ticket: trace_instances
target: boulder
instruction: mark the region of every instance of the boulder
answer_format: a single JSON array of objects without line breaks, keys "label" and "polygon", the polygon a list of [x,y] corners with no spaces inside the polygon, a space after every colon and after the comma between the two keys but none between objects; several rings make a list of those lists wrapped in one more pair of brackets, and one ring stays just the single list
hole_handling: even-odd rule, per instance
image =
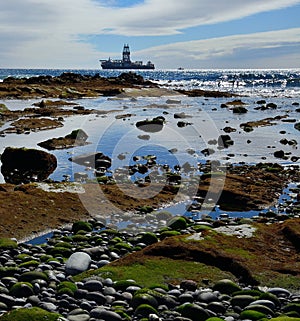
[{"label": "boulder", "polygon": [[81,273],[85,271],[89,268],[91,262],[91,258],[87,253],[83,252],[74,252],[69,258],[66,263],[65,269],[67,274],[74,275]]},{"label": "boulder", "polygon": [[6,182],[9,183],[16,184],[27,183],[35,181],[42,181],[48,178],[49,175],[54,172],[57,166],[57,160],[55,156],[44,151],[39,150],[35,149],[19,148],[7,147],[1,156],[1,160],[2,164],[1,171],[3,175]]}]

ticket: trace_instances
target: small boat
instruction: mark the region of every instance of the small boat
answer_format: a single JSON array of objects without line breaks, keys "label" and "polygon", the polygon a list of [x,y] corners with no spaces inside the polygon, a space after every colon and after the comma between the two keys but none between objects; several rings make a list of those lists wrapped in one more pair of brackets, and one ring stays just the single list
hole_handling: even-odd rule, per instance
[{"label": "small boat", "polygon": [[130,51],[129,46],[128,44],[124,44],[122,58],[122,60],[113,60],[110,58],[107,60],[100,60],[102,69],[146,69],[151,70],[155,69],[155,68],[154,64],[150,61],[149,61],[145,64],[144,65],[142,61],[138,61],[132,62],[130,58]]}]

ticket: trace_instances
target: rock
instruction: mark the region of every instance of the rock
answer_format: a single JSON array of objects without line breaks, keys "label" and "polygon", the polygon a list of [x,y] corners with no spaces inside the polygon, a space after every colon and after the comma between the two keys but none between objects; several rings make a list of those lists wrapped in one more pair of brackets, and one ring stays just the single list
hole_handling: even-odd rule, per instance
[{"label": "rock", "polygon": [[218,144],[220,148],[228,148],[229,146],[234,144],[233,140],[231,139],[230,135],[220,135],[218,139]]},{"label": "rock", "polygon": [[106,310],[103,308],[98,307],[90,311],[90,316],[96,319],[100,319],[106,321],[121,321],[122,319],[120,315],[115,312]]},{"label": "rock", "polygon": [[230,301],[231,305],[233,306],[237,306],[242,309],[249,305],[250,304],[255,301],[255,298],[253,296],[244,294],[239,294],[241,295],[235,295]]},{"label": "rock", "polygon": [[236,283],[231,280],[227,279],[223,279],[219,281],[218,281],[214,284],[213,289],[215,291],[219,291],[220,293],[227,294],[231,294],[234,292],[241,290],[241,289]]},{"label": "rock", "polygon": [[83,146],[89,143],[86,142],[88,136],[82,129],[76,129],[78,130],[74,130],[69,134],[64,137],[55,138],[49,139],[40,143],[38,143],[38,145],[48,150],[62,149],[71,148],[77,146]]},{"label": "rock", "polygon": [[34,293],[32,284],[28,283],[20,282],[18,282],[12,286],[9,291],[10,295],[20,298],[23,297],[27,297],[33,295]]},{"label": "rock", "polygon": [[86,299],[90,301],[95,301],[98,305],[102,305],[106,303],[106,297],[101,293],[93,291],[94,292],[88,292],[86,295]]},{"label": "rock", "polygon": [[275,151],[274,153],[274,157],[279,158],[284,158],[285,154],[283,150],[278,150],[280,151]]},{"label": "rock", "polygon": [[2,164],[1,171],[4,177],[6,182],[14,184],[18,184],[45,180],[56,169],[57,165],[57,160],[55,156],[44,151],[38,150],[36,149],[18,148],[7,147],[1,156],[1,160]]},{"label": "rock", "polygon": [[81,273],[85,271],[89,268],[91,262],[91,258],[87,253],[81,252],[74,252],[69,258],[66,263],[65,269],[67,274],[74,275]]},{"label": "rock", "polygon": [[111,158],[107,156],[100,152],[95,152],[97,153],[92,153],[80,155],[81,156],[76,156],[69,158],[69,160],[76,163],[77,164],[87,166],[94,168],[102,167],[101,165],[106,168],[109,168],[111,165]]},{"label": "rock", "polygon": [[247,108],[246,108],[242,106],[236,106],[232,109],[233,113],[243,114],[248,112]]},{"label": "rock", "polygon": [[87,280],[89,281],[85,282],[83,288],[87,290],[92,292],[95,291],[97,292],[98,291],[100,292],[102,290],[103,286],[102,282],[97,280]]},{"label": "rock", "polygon": [[268,292],[277,296],[278,297],[290,297],[291,294],[290,291],[287,290],[283,288],[277,287],[273,288],[270,288],[268,291]]},{"label": "rock", "polygon": [[135,126],[141,130],[148,132],[158,132],[162,130],[165,122],[165,118],[163,116],[159,116],[152,119],[148,119],[140,121],[138,121]]},{"label": "rock", "polygon": [[192,303],[193,304],[186,304],[179,307],[178,310],[181,314],[182,316],[190,319],[193,321],[204,321],[210,317],[209,313],[203,308],[200,306],[196,304]]}]

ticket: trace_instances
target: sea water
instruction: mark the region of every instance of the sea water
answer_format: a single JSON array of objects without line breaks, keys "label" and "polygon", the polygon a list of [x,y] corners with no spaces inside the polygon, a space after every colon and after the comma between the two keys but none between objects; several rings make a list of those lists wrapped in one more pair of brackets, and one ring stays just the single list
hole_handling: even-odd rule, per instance
[{"label": "sea water", "polygon": [[[218,160],[225,164],[255,164],[261,162],[276,162],[285,165],[294,165],[291,156],[300,157],[299,146],[280,143],[283,138],[299,143],[299,132],[294,128],[295,122],[299,122],[300,84],[300,69],[288,70],[170,70],[134,71],[143,77],[171,90],[186,89],[198,89],[230,92],[241,96],[232,98],[214,98],[177,96],[163,97],[139,97],[135,99],[116,97],[101,97],[87,99],[71,100],[87,109],[92,109],[108,112],[104,115],[89,115],[64,117],[64,127],[25,134],[8,134],[0,138],[0,155],[7,146],[17,147],[40,148],[37,144],[50,138],[65,136],[75,129],[82,128],[88,135],[89,145],[50,152],[56,156],[58,163],[57,170],[49,177],[60,182],[67,174],[72,182],[75,172],[84,172],[93,177],[93,169],[70,162],[70,157],[95,152],[101,152],[112,158],[111,172],[135,164],[134,157],[139,157],[139,163],[143,163],[143,156],[155,155],[157,164],[168,165],[172,168],[176,165],[182,166],[188,162],[193,168],[209,160]],[[7,77],[30,77],[44,75],[58,76],[64,72],[71,72],[90,75],[98,74],[104,77],[116,77],[124,71],[94,70],[60,70],[38,69],[0,69],[0,81]],[[137,121],[162,115],[166,120],[163,130],[153,133],[143,132],[135,126]],[[0,101],[12,110],[20,110],[31,106],[41,99],[18,100],[9,99]],[[227,148],[219,148],[211,143],[224,133],[225,126],[235,130],[229,134],[235,144]],[[267,118],[273,118],[269,126],[259,126],[251,132],[244,132],[240,126],[241,123],[259,120]],[[230,108],[220,107],[233,99],[240,99],[248,110],[247,114],[234,114]],[[277,109],[257,110],[257,101],[262,99],[277,105]],[[283,150],[289,156],[286,160],[273,157],[276,150]],[[182,119],[174,118],[174,114],[183,112],[189,117]],[[214,153],[207,156],[202,151],[208,148],[213,149]],[[292,120],[287,122],[274,119],[278,116]],[[10,126],[10,122],[0,126],[0,131]],[[178,127],[178,121],[187,122],[186,126]],[[177,100],[176,104],[168,104],[167,99]],[[134,174],[130,179],[135,180],[140,178],[139,174]],[[129,113],[132,116],[123,118],[115,117]],[[150,135],[148,140],[139,137],[145,134]],[[4,178],[0,174],[0,182],[4,182]],[[248,213],[252,217],[256,213]],[[185,205],[179,205],[183,209]],[[178,212],[178,206],[174,208]]]},{"label": "sea water", "polygon": [[[273,156],[275,150],[284,148],[285,152],[298,156],[299,152],[298,146],[283,146],[280,142],[281,138],[298,141],[299,131],[295,130],[293,122],[273,121],[274,125],[255,128],[253,132],[247,133],[240,128],[240,123],[281,116],[299,121],[298,103],[300,98],[300,69],[289,70],[170,70],[136,71],[145,78],[170,89],[198,89],[224,91],[238,94],[249,111],[245,114],[234,114],[229,110],[219,107],[232,99],[224,98],[207,98],[201,97],[191,98],[183,96],[172,97],[180,102],[173,105],[165,103],[169,97],[139,97],[135,100],[128,98],[114,100],[106,97],[76,100],[71,100],[88,109],[107,111],[107,115],[101,116],[93,115],[65,117],[63,127],[39,132],[32,132],[28,135],[8,134],[4,137],[0,137],[0,154],[8,146],[38,148],[38,143],[50,138],[63,136],[80,127],[88,133],[90,144],[82,147],[65,150],[53,151],[58,160],[58,168],[50,178],[61,180],[63,175],[71,175],[72,171],[82,169],[67,160],[72,156],[90,152],[100,151],[114,159],[112,169],[132,163],[132,156],[155,154],[161,164],[177,165],[189,162],[193,164],[210,159],[226,159],[231,163],[244,162],[253,164],[262,161],[273,161],[290,164],[290,161],[277,159]],[[97,73],[104,77],[116,77],[124,71],[94,70],[61,70],[39,69],[0,69],[0,81],[7,77],[30,77],[42,75],[58,76],[64,72],[70,72],[93,75]],[[150,140],[140,140],[139,135],[146,134],[134,126],[138,120],[156,117],[165,116],[166,122],[163,131],[149,134]],[[230,134],[235,144],[227,149],[218,149],[208,143],[223,133],[226,126],[236,130]],[[9,109],[16,110],[30,107],[39,99],[21,100],[1,100]],[[264,111],[256,110],[256,102],[261,99],[277,104],[277,109]],[[201,151],[206,148],[215,148],[215,153],[205,158]],[[175,119],[173,114],[183,112],[192,118]],[[123,119],[116,119],[116,115],[131,114],[133,116]],[[190,124],[180,128],[176,125],[181,120]],[[120,161],[118,157],[121,153],[126,156],[126,161]],[[10,123],[5,123],[0,130],[10,127]],[[176,153],[169,152],[176,149]],[[0,176],[0,182],[4,178]]]}]

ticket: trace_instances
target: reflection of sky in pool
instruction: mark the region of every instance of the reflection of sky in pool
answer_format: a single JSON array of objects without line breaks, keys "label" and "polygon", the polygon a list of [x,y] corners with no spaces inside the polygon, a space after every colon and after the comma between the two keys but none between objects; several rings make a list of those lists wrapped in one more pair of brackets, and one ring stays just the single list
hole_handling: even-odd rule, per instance
[{"label": "reflection of sky in pool", "polygon": [[[65,117],[64,127],[45,131],[33,132],[28,135],[9,134],[0,138],[0,154],[6,146],[39,148],[37,143],[53,137],[63,136],[78,128],[85,130],[89,136],[88,141],[92,144],[71,149],[52,151],[58,159],[58,168],[50,178],[61,180],[64,174],[72,175],[73,171],[85,171],[84,167],[72,163],[67,159],[72,155],[78,155],[91,152],[100,151],[113,158],[113,169],[122,166],[131,164],[132,156],[136,155],[141,156],[149,154],[156,155],[158,162],[174,165],[176,163],[182,164],[187,161],[197,163],[209,159],[218,159],[234,163],[242,161],[248,163],[255,163],[263,161],[278,162],[286,162],[273,157],[274,150],[282,149],[292,155],[299,156],[299,149],[292,146],[279,144],[280,139],[285,138],[298,140],[299,132],[294,129],[294,123],[283,122],[279,120],[273,122],[277,125],[254,128],[252,132],[246,133],[238,126],[244,122],[272,117],[288,115],[289,118],[299,119],[299,115],[291,104],[293,100],[272,98],[272,101],[278,104],[277,110],[259,111],[254,109],[257,105],[254,98],[242,98],[242,101],[248,103],[248,113],[240,115],[233,114],[231,110],[221,108],[220,105],[229,99],[201,98],[186,98],[180,96],[181,103],[174,106],[166,104],[167,97],[139,98],[135,101],[124,99],[111,100],[106,98],[86,99],[75,101],[86,108],[93,108],[99,110],[120,110],[103,116],[94,115]],[[155,133],[147,133],[136,128],[135,123],[140,120],[164,115],[166,123],[162,131]],[[210,145],[209,140],[217,139],[220,134],[224,134],[223,127],[233,127],[236,131],[229,134],[234,141],[234,145],[227,149],[218,150],[216,145]],[[32,106],[33,100],[26,101],[5,101],[8,107],[14,109],[21,109]],[[200,152],[206,148],[213,148],[216,152],[207,158]],[[175,119],[173,114],[182,112],[193,117],[182,119]],[[182,128],[177,127],[177,121],[193,123]],[[124,119],[116,119],[115,115],[132,114],[132,116]],[[150,140],[139,139],[138,135],[149,134]],[[117,156],[122,153],[127,157],[121,162]],[[172,149],[177,151],[174,153],[169,153]],[[159,106],[153,108],[153,103]],[[188,151],[195,150],[194,154]],[[9,125],[5,124],[2,129]]]}]

